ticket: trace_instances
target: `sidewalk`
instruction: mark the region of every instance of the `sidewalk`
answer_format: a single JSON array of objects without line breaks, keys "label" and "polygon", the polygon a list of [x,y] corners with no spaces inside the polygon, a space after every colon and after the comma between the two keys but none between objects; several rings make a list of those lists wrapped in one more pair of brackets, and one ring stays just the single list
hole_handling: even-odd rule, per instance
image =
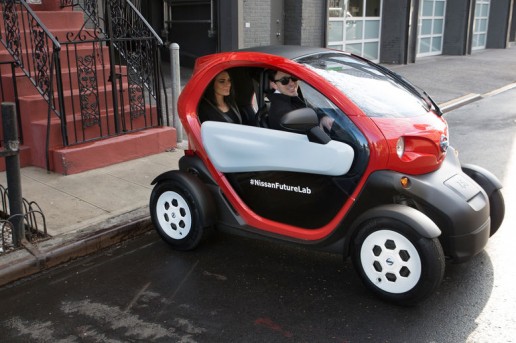
[{"label": "sidewalk", "polygon": [[[184,154],[179,147],[175,150],[78,174],[66,176],[50,173],[43,169],[32,167],[21,168],[22,196],[29,201],[35,201],[41,208],[45,216],[48,233],[53,238],[41,242],[29,249],[22,249],[0,256],[0,286],[50,267],[93,252],[151,229],[148,206],[149,197],[152,189],[151,182],[156,176],[167,170],[176,169],[179,158]],[[423,58],[414,64],[386,66],[425,90],[447,111],[495,92],[516,86],[516,47],[514,43],[509,49],[479,51],[467,56],[439,56]],[[7,185],[5,172],[0,172],[0,184]]]}]

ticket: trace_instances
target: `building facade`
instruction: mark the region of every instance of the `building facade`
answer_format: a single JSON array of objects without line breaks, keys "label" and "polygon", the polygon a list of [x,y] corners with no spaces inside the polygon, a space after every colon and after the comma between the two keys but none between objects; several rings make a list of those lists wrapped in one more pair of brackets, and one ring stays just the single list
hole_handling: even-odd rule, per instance
[{"label": "building facade", "polygon": [[495,48],[506,48],[515,39],[516,25],[516,0],[158,0],[147,2],[142,11],[166,42],[180,44],[182,64],[191,65],[196,57],[210,53],[264,45],[284,44],[327,47],[351,52],[380,63],[397,64],[415,63],[418,58],[435,55],[467,55],[476,50]]}]

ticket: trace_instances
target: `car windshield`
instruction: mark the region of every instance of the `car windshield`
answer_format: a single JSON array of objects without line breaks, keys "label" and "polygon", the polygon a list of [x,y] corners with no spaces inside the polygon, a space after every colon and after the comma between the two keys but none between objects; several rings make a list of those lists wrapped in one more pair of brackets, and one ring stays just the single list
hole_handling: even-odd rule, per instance
[{"label": "car windshield", "polygon": [[386,73],[363,60],[344,54],[332,53],[302,58],[298,61],[314,71],[334,85],[348,97],[369,116],[374,117],[411,117],[425,114],[431,109],[426,101],[408,84],[394,76]]}]

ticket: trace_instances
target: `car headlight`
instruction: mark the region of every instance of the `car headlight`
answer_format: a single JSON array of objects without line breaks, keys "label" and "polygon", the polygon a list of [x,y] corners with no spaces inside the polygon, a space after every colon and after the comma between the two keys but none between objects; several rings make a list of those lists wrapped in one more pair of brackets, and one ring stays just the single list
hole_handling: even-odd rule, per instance
[{"label": "car headlight", "polygon": [[396,145],[396,151],[399,158],[401,159],[405,151],[405,142],[403,137],[400,137],[397,142]]}]

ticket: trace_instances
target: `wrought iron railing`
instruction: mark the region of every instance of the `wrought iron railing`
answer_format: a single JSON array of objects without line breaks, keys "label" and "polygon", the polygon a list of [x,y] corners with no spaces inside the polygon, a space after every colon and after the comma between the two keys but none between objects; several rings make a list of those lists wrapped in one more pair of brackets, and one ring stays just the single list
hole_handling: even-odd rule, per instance
[{"label": "wrought iron railing", "polygon": [[132,3],[128,0],[61,0],[61,6],[84,12],[84,23],[79,27],[53,35],[24,0],[1,0],[0,5],[3,15],[3,28],[0,24],[0,40],[48,104],[47,147],[48,153],[52,117],[59,118],[63,145],[67,146],[96,140],[161,125],[168,122],[168,104],[161,67],[160,49],[164,48],[162,41]]},{"label": "wrought iron railing", "polygon": [[[64,113],[59,112],[61,107],[56,105],[56,98],[54,92],[54,80],[59,78],[55,71],[60,69],[59,58],[60,44],[43,24],[24,0],[2,0],[1,4],[3,28],[0,24],[0,41],[11,55],[15,63],[19,67],[32,83],[48,104],[48,110],[53,112],[60,118],[65,119]],[[62,135],[66,140],[66,134]]]},{"label": "wrought iron railing", "polygon": [[[87,133],[93,127],[97,128],[102,136],[134,131],[168,123],[168,104],[164,89],[164,81],[161,69],[160,50],[163,46],[163,42],[133,4],[127,0],[108,0],[104,1],[90,0],[60,0],[63,7],[69,6],[84,13],[84,25],[75,32],[70,32],[60,41],[67,56],[81,46],[90,46],[89,50],[95,54],[80,56],[75,60],[79,77],[80,114],[83,125],[79,133],[77,125],[73,134],[76,140],[88,140]],[[101,105],[103,101],[111,103],[114,115],[111,121],[104,121]],[[78,113],[74,107],[71,112]]]}]

